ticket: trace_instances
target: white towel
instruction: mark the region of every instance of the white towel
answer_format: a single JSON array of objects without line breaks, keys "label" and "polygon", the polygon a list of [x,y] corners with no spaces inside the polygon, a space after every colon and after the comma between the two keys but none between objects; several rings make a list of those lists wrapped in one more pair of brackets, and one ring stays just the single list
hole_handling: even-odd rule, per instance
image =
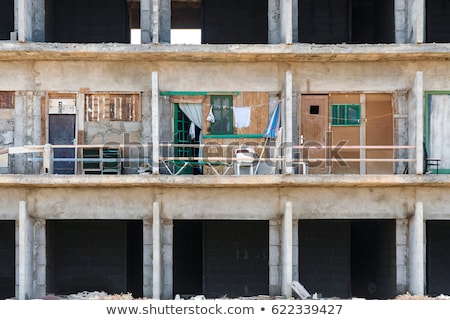
[{"label": "white towel", "polygon": [[233,108],[234,120],[234,124],[236,128],[243,128],[248,127],[250,126],[251,108],[252,107],[235,107]]}]

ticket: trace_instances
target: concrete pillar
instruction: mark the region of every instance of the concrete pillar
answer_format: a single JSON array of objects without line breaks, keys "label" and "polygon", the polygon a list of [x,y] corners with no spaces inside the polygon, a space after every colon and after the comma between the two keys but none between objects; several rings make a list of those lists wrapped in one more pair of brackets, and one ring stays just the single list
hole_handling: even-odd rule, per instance
[{"label": "concrete pillar", "polygon": [[173,220],[169,220],[165,219],[162,224],[162,236],[161,234],[162,242],[162,267],[162,299],[173,299]]},{"label": "concrete pillar", "polygon": [[271,44],[278,44],[282,42],[280,37],[281,33],[280,28],[281,27],[280,22],[280,0],[268,0],[268,43]]},{"label": "concrete pillar", "polygon": [[292,271],[293,258],[292,251],[292,203],[288,201],[285,204],[284,213],[282,221],[282,278],[281,285],[282,289],[281,291],[282,295],[286,298],[292,298],[292,289],[291,285],[293,280]]},{"label": "concrete pillar", "polygon": [[152,272],[153,274],[153,239],[152,220],[144,220],[143,223],[143,297],[152,297],[153,293]]},{"label": "concrete pillar", "polygon": [[34,220],[34,283],[33,287],[34,297],[42,297],[47,294],[46,279],[46,268],[47,264],[46,255],[46,221],[42,219]]},{"label": "concrete pillar", "polygon": [[146,44],[151,43],[152,39],[152,14],[151,5],[153,1],[154,0],[141,0],[140,3],[140,16],[141,38],[141,42],[142,44]]},{"label": "concrete pillar", "polygon": [[405,294],[408,288],[407,274],[408,268],[408,219],[396,219],[396,272],[397,290],[397,294]]},{"label": "concrete pillar", "polygon": [[298,42],[298,0],[292,0],[292,40],[294,43]]},{"label": "concrete pillar", "polygon": [[395,41],[397,44],[401,44],[406,43],[407,25],[407,0],[395,0],[394,3],[394,8],[395,30]]},{"label": "concrete pillar", "polygon": [[280,17],[281,25],[280,29],[281,31],[281,42],[287,44],[292,44],[293,38],[293,21],[292,16],[293,0],[280,0]]},{"label": "concrete pillar", "polygon": [[153,0],[152,3],[152,18],[151,22],[152,38],[152,43],[157,44],[155,43],[159,43],[159,39],[160,21],[159,17],[160,5],[160,0]]},{"label": "concrete pillar", "polygon": [[152,227],[153,225],[152,231],[153,237],[152,235],[153,245],[153,270],[152,281],[153,285],[152,290],[152,299],[160,299],[161,295],[161,234],[160,208],[160,203],[154,201],[153,206],[153,220]]},{"label": "concrete pillar", "polygon": [[53,152],[52,145],[50,144],[46,144],[44,145],[43,158],[43,173],[45,174],[49,174],[53,173],[53,168],[52,164],[54,163],[52,162],[53,156]]},{"label": "concrete pillar", "polygon": [[423,202],[416,202],[414,215],[409,220],[409,260],[409,293],[416,295],[423,295],[424,293],[425,276],[424,257],[424,231],[423,208]]},{"label": "concrete pillar", "polygon": [[152,72],[152,101],[151,105],[152,111],[152,166],[153,174],[159,174],[159,143],[160,145],[159,138],[159,93],[158,76],[158,72]]},{"label": "concrete pillar", "polygon": [[280,295],[281,289],[280,283],[281,263],[281,249],[280,226],[280,220],[269,220],[269,294],[273,296]]},{"label": "concrete pillar", "polygon": [[36,42],[44,42],[45,40],[45,0],[32,0],[32,11],[33,15],[32,20],[32,40]]},{"label": "concrete pillar", "polygon": [[24,201],[20,201],[19,204],[19,276],[18,274],[19,282],[19,292],[18,296],[20,300],[27,300],[33,298],[33,250],[32,223],[28,213],[27,203]]},{"label": "concrete pillar", "polygon": [[416,174],[423,174],[424,168],[423,164],[424,154],[423,146],[424,126],[424,103],[423,98],[424,94],[423,87],[423,71],[417,71],[415,75],[413,92],[414,96],[416,117],[416,123],[415,128],[416,130],[415,135],[416,139],[415,143],[416,151],[415,158],[416,156]]},{"label": "concrete pillar", "polygon": [[32,33],[33,11],[32,0],[18,0],[17,4],[18,8],[18,40],[21,42],[32,41]]},{"label": "concrete pillar", "polygon": [[161,0],[160,6],[159,29],[160,27],[159,34],[159,42],[163,42],[170,43],[171,19],[171,0]]},{"label": "concrete pillar", "polygon": [[293,149],[293,124],[292,126],[293,111],[292,94],[293,96],[292,85],[292,70],[287,70],[285,78],[285,106],[284,110],[285,120],[284,141],[285,151],[284,150],[285,164],[284,169],[286,174],[292,174],[293,170],[293,153],[292,155]]},{"label": "concrete pillar", "polygon": [[298,220],[293,220],[292,223],[292,276],[293,280],[295,280],[299,281],[299,255],[298,226]]},{"label": "concrete pillar", "polygon": [[407,31],[407,41],[410,43],[422,43],[426,40],[424,39],[425,23],[425,0],[414,0],[410,1],[407,1],[407,5],[408,15],[407,20],[408,24]]}]

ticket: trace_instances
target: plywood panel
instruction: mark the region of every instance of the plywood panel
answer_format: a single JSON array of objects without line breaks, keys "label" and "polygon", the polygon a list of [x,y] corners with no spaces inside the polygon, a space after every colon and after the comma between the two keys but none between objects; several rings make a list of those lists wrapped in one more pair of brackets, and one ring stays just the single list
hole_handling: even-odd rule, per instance
[{"label": "plywood panel", "polygon": [[[366,146],[389,146],[393,145],[393,117],[392,100],[390,94],[366,94]],[[367,173],[372,174],[388,174],[393,173],[393,162],[367,162]],[[392,149],[390,150],[385,149],[383,150],[367,150],[366,154],[367,158],[384,159],[392,159],[394,153]]]},{"label": "plywood panel", "polygon": [[[331,154],[334,160],[342,158],[344,162],[339,162],[333,161],[333,166],[332,172],[338,174],[360,174],[360,162],[348,162],[344,159],[360,159],[360,149],[352,149],[348,150],[335,148],[336,155]],[[333,145],[340,145],[345,142],[344,146],[356,146],[360,145],[360,126],[333,126],[332,129],[333,141]]]},{"label": "plywood panel", "polygon": [[311,174],[320,174],[329,173],[323,161],[316,161],[311,159],[323,159],[326,157],[326,150],[320,147],[326,145],[326,131],[328,130],[329,118],[328,113],[329,106],[328,101],[328,95],[302,95],[300,109],[301,118],[300,125],[300,134],[303,138],[303,145],[308,148],[303,150],[302,158],[310,159],[308,172]]}]

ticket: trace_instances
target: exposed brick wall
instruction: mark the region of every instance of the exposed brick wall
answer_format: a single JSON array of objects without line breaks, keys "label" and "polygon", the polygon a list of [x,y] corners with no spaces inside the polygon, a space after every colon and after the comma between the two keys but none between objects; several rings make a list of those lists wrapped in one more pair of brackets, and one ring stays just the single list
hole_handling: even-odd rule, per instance
[{"label": "exposed brick wall", "polygon": [[15,221],[0,221],[0,299],[15,297]]}]

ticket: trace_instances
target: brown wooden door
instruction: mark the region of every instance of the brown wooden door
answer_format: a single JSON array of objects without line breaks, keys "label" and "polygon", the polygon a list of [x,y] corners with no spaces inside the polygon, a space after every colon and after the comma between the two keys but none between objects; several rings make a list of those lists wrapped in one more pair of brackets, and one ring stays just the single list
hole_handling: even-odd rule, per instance
[{"label": "brown wooden door", "polygon": [[302,95],[301,99],[300,112],[301,117],[300,126],[300,142],[305,148],[302,152],[301,157],[308,161],[308,173],[313,174],[324,174],[328,173],[328,169],[324,160],[326,156],[326,134],[328,130],[329,122],[329,99],[328,95]]}]

